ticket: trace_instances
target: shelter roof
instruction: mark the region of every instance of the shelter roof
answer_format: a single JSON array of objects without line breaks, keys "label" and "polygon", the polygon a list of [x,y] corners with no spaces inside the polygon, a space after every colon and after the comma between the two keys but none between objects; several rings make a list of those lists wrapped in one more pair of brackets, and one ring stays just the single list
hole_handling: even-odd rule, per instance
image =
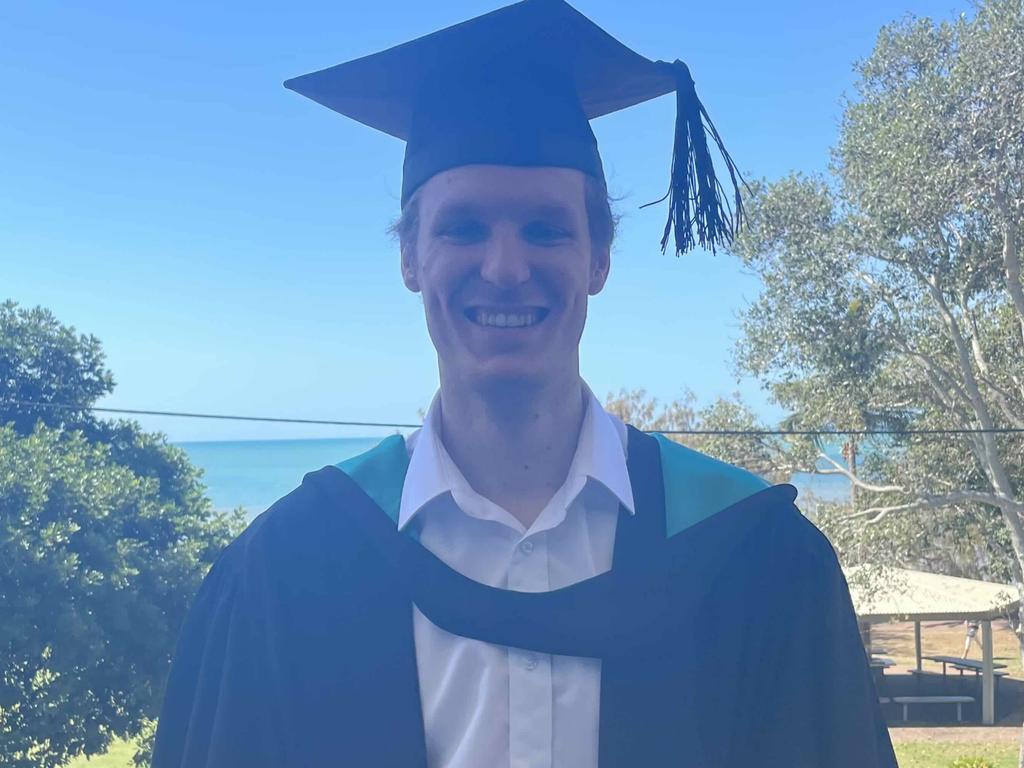
[{"label": "shelter roof", "polygon": [[916,621],[965,620],[982,620],[999,618],[1009,611],[1016,611],[1019,604],[1019,596],[1014,586],[906,569],[872,566],[856,566],[844,569],[858,618],[863,621],[906,620]]}]

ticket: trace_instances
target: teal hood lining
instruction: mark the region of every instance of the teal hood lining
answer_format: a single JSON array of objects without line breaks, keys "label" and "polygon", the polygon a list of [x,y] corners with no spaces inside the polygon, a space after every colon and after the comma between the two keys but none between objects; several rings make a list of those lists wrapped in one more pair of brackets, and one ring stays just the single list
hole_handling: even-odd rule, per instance
[{"label": "teal hood lining", "polygon": [[[747,498],[769,487],[769,483],[747,471],[688,448],[660,434],[655,434],[659,443],[666,508],[666,534],[669,538]],[[402,435],[397,434],[386,438],[369,450],[335,465],[353,480],[386,514],[397,525],[403,486],[409,463],[406,441]]]}]

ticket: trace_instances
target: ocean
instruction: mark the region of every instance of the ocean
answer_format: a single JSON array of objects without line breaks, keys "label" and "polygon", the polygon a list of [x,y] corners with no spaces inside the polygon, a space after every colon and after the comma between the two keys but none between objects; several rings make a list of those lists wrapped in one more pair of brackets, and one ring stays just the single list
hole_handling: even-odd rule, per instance
[{"label": "ocean", "polygon": [[[380,437],[361,438],[182,442],[176,444],[185,450],[194,464],[203,470],[203,479],[209,497],[216,509],[245,508],[247,517],[251,519],[298,485],[306,473],[328,465],[332,465],[366,450],[378,442]],[[797,474],[791,479],[803,498],[798,500],[805,512],[813,512],[814,499],[831,501],[844,498],[849,492],[848,481],[838,476]]]},{"label": "ocean", "polygon": [[183,442],[176,444],[185,450],[194,464],[202,470],[208,496],[217,510],[244,507],[250,519],[299,485],[306,473],[334,464],[364,451],[376,444],[381,438],[365,438],[220,441]]}]

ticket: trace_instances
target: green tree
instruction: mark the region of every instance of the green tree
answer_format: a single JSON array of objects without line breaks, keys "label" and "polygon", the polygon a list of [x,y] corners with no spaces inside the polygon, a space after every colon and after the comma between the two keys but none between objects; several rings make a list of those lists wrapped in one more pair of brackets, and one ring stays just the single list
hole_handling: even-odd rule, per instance
[{"label": "green tree", "polygon": [[605,400],[605,409],[627,423],[642,431],[655,432],[691,430],[696,429],[697,416],[694,407],[696,399],[692,392],[685,391],[681,397],[663,405],[657,398],[649,397],[643,388],[630,390],[622,389],[617,393],[610,393]]},{"label": "green tree", "polygon": [[[204,497],[199,475],[182,451],[131,423],[95,420],[87,408],[114,387],[98,341],[59,324],[46,309],[24,310],[9,302],[0,306],[0,586],[0,753],[11,768],[38,768],[62,765],[74,755],[102,753],[114,736],[135,737],[156,714],[177,633],[189,602],[213,559],[239,529],[241,517],[215,513]],[[13,401],[57,404],[68,408],[16,405]]]},{"label": "green tree", "polygon": [[788,442],[779,436],[765,433],[770,427],[760,420],[750,407],[744,403],[737,394],[730,398],[720,398],[697,412],[697,419],[701,432],[684,440],[688,446],[719,459],[742,467],[773,483],[789,482],[795,468],[789,453],[790,449]]},{"label": "green tree", "polygon": [[857,490],[851,507],[833,509],[822,522],[848,564],[876,559],[1012,580],[1024,596],[1024,435],[996,430],[1024,428],[1024,288],[1021,281],[1021,233],[1024,220],[1024,8],[1020,0],[984,0],[971,16],[943,23],[911,18],[882,29],[872,54],[858,65],[856,95],[847,103],[829,177],[794,176],[756,185],[750,198],[749,225],[733,250],[763,281],[763,294],[744,314],[744,336],[737,349],[739,368],[760,378],[791,415],[790,427],[848,430],[890,428],[979,430],[971,433],[850,438],[850,446],[863,458],[849,465],[833,461],[809,438],[792,454],[805,463],[826,462],[826,471],[846,476]]},{"label": "green tree", "polygon": [[630,390],[622,389],[616,394],[608,394],[604,408],[638,429],[651,432],[668,432],[671,439],[726,462],[740,466],[773,482],[786,482],[793,471],[786,444],[775,436],[763,434],[766,428],[737,395],[729,399],[720,398],[707,407],[697,409],[696,398],[692,392],[686,390],[680,398],[663,404],[656,398],[650,397],[643,388]]},{"label": "green tree", "polygon": [[9,422],[22,434],[30,432],[38,420],[52,426],[78,427],[96,424],[88,408],[103,396],[113,391],[114,381],[111,372],[104,367],[104,356],[99,340],[93,336],[75,334],[74,329],[60,324],[50,311],[43,308],[24,309],[10,300],[0,303],[0,423]]}]

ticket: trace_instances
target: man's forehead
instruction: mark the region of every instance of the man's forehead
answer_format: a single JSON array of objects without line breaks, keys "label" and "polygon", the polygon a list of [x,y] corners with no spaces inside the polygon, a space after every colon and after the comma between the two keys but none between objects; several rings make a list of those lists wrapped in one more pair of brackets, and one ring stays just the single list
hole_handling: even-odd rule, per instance
[{"label": "man's forehead", "polygon": [[584,206],[584,175],[575,169],[547,167],[481,166],[460,167],[443,172],[428,181],[420,191],[422,211],[433,215],[455,213],[484,213],[491,210],[549,215],[565,215],[580,211]]}]

